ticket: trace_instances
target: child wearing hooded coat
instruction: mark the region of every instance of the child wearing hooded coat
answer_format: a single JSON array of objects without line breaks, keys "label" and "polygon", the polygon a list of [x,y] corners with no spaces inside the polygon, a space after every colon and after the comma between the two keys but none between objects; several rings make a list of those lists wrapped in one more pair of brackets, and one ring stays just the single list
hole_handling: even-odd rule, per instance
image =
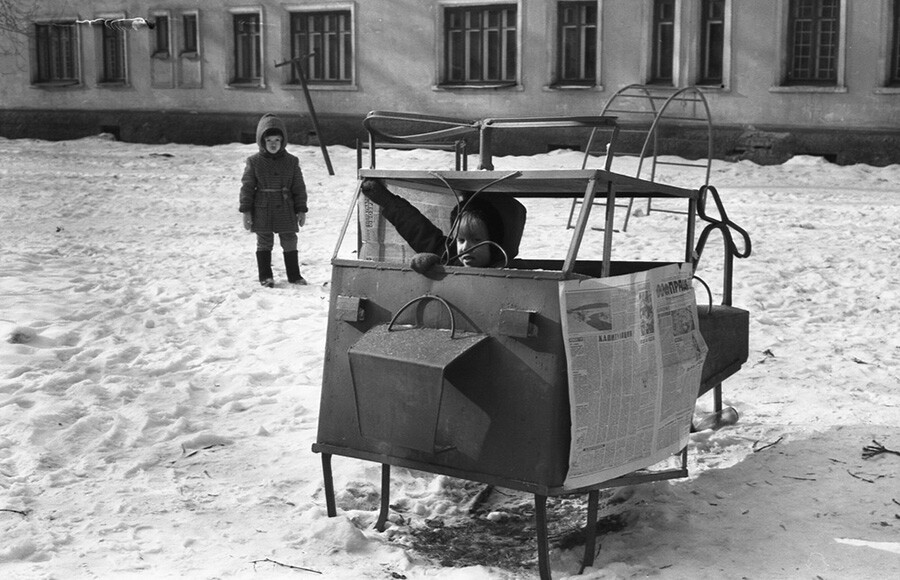
[{"label": "child wearing hooded coat", "polygon": [[307,207],[307,193],[298,158],[286,151],[287,132],[285,123],[277,116],[267,112],[259,121],[256,132],[256,141],[259,147],[259,152],[247,158],[239,198],[239,210],[243,215],[244,228],[256,234],[257,242],[256,257],[260,284],[266,287],[274,287],[274,278],[271,265],[271,257],[274,246],[274,237],[277,233],[283,253],[286,273],[289,283],[305,285],[306,281],[300,273],[297,248],[299,227],[305,226]]}]

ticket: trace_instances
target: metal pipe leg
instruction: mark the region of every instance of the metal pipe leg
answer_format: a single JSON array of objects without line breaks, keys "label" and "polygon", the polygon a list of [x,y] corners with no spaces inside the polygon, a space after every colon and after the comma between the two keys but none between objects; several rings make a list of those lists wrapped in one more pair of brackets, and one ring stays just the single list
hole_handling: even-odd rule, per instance
[{"label": "metal pipe leg", "polygon": [[332,453],[322,453],[322,461],[324,485],[327,513],[329,517],[336,517],[336,510],[335,497],[331,464]]},{"label": "metal pipe leg", "polygon": [[714,412],[719,413],[722,411],[722,384],[720,383],[715,386],[713,390],[714,398]]},{"label": "metal pipe leg", "polygon": [[547,496],[543,495],[535,494],[535,511],[538,557],[539,571],[541,580],[551,580],[551,573],[549,563],[548,532],[547,525],[547,513],[546,508]]},{"label": "metal pipe leg", "polygon": [[587,518],[585,532],[585,545],[582,566],[579,574],[583,573],[586,568],[594,564],[598,511],[599,503],[599,490],[590,490],[588,497],[588,503]]},{"label": "metal pipe leg", "polygon": [[375,527],[376,531],[383,532],[385,529],[388,516],[390,499],[390,464],[382,464],[381,503],[380,512]]}]

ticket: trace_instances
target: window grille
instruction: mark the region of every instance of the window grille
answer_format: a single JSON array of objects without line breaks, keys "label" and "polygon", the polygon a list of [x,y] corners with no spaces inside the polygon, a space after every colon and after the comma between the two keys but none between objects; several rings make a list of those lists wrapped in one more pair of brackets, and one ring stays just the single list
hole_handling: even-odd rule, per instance
[{"label": "window grille", "polygon": [[[312,55],[309,59],[304,58],[303,65],[308,81],[312,83],[351,83],[353,74],[353,52],[351,14],[349,10],[343,11],[296,13],[291,15],[291,49],[293,58],[301,58]],[[291,83],[300,83],[292,66]]]},{"label": "window grille", "polygon": [[125,45],[125,30],[107,26],[100,27],[102,61],[100,83],[126,83]]},{"label": "window grille", "polygon": [[514,85],[517,79],[518,43],[517,38],[517,8],[513,5],[488,5],[445,8],[445,84],[470,85]]},{"label": "window grille", "polygon": [[653,15],[652,56],[650,82],[654,84],[666,84],[671,85],[673,81],[673,73],[675,25],[675,0],[655,0]]},{"label": "window grille", "polygon": [[787,84],[837,85],[838,31],[839,30],[840,0],[791,0],[789,18],[789,32],[788,47],[789,65],[787,73]]},{"label": "window grille", "polygon": [[260,15],[255,14],[234,14],[234,64],[235,68],[232,83],[249,83],[258,84],[262,82],[261,63],[261,46]]},{"label": "window grille", "polygon": [[597,5],[595,1],[583,2],[560,2],[558,6],[558,45],[557,49],[558,59],[558,81],[566,83],[594,85],[597,81]]},{"label": "window grille", "polygon": [[701,31],[701,71],[698,84],[711,85],[722,85],[724,80],[723,75],[725,34],[725,0],[703,0],[702,6]]},{"label": "window grille", "polygon": [[78,83],[78,70],[76,56],[76,34],[74,22],[56,22],[35,25],[36,56],[34,76],[35,83]]}]

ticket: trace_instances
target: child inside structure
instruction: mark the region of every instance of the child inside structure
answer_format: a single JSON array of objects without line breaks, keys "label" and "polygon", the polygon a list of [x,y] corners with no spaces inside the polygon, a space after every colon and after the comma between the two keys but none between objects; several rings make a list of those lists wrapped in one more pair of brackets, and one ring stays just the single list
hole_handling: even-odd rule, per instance
[{"label": "child inside structure", "polygon": [[275,287],[271,262],[275,235],[278,235],[283,254],[286,274],[289,283],[303,285],[307,283],[300,272],[298,253],[298,228],[305,225],[307,210],[307,192],[298,158],[286,151],[287,133],[285,122],[273,114],[267,113],[260,118],[256,132],[256,141],[260,150],[246,159],[239,199],[239,210],[243,215],[244,228],[256,234],[256,255],[259,283],[265,287]]},{"label": "child inside structure", "polygon": [[518,239],[524,224],[525,208],[510,198],[505,200],[508,206],[514,209],[515,216],[507,215],[490,201],[474,198],[467,199],[452,212],[450,232],[446,234],[406,200],[390,192],[381,181],[374,179],[365,179],[361,186],[362,193],[380,207],[382,216],[395,227],[397,231],[416,253],[410,266],[415,270],[423,273],[438,263],[483,268],[487,267],[504,268],[514,258],[518,250]]}]

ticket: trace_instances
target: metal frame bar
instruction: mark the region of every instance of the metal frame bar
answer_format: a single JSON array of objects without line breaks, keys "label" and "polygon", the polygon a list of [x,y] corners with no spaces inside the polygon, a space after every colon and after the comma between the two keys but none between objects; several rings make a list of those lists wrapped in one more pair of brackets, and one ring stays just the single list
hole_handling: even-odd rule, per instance
[{"label": "metal frame bar", "polygon": [[[578,252],[581,244],[588,219],[598,187],[598,181],[593,178],[588,181],[582,202],[582,207],[575,228],[567,255],[563,265],[563,270],[564,276],[570,275],[573,271]],[[609,264],[607,259],[606,242],[604,242],[604,258],[603,270],[608,272]]]},{"label": "metal frame bar", "polygon": [[[573,490],[533,486],[528,490],[504,480],[490,481],[484,483],[532,492],[534,496],[536,539],[538,556],[538,567],[541,580],[552,580],[549,562],[549,544],[547,502],[548,497],[584,493],[588,494],[587,515],[585,534],[586,538],[580,573],[594,562],[596,550],[596,526],[599,507],[599,489],[624,486],[653,481],[687,477],[687,446],[679,452],[681,467],[653,472],[643,471],[636,472],[598,484]],[[313,444],[311,451],[322,454],[326,507],[328,517],[337,516],[331,461],[333,454],[382,463],[379,515],[373,527],[381,533],[386,529],[390,508],[390,478],[392,465],[466,478],[452,470],[436,470],[419,462],[327,445]]]},{"label": "metal frame bar", "polygon": [[492,138],[494,129],[523,129],[571,127],[589,128],[616,127],[616,118],[603,116],[578,116],[576,117],[527,117],[489,118],[482,120],[480,127],[480,160],[479,169],[493,170],[492,153]]}]

